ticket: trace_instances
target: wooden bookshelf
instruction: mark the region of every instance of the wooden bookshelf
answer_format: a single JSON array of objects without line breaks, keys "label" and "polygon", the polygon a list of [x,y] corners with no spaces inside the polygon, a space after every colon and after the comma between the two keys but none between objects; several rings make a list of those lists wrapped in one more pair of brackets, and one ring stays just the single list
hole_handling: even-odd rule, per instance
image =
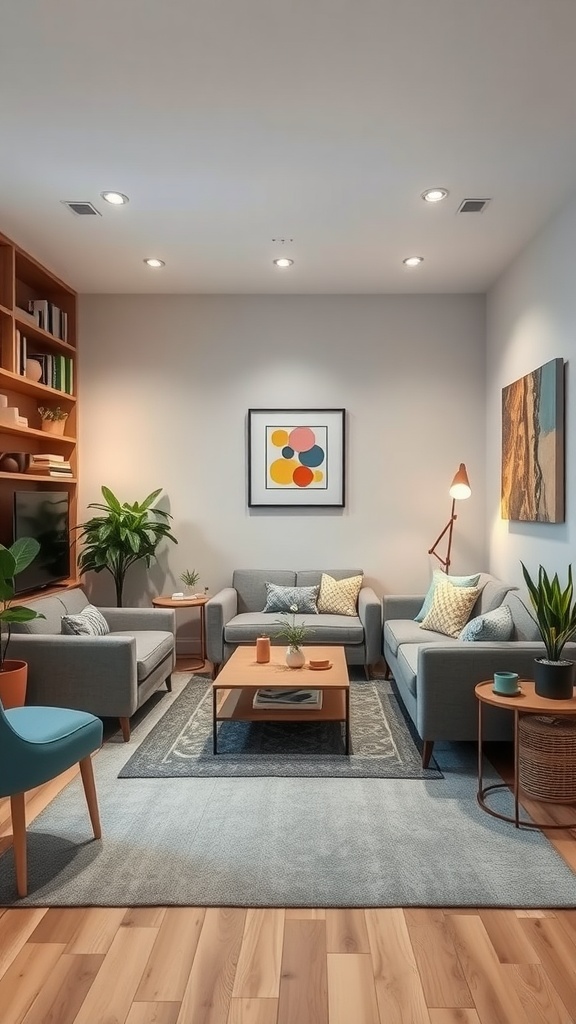
[{"label": "wooden bookshelf", "polygon": [[[44,473],[0,472],[0,542],[8,546],[13,540],[13,496],[15,490],[49,491],[66,489],[70,497],[71,578],[50,589],[54,591],[77,584],[75,576],[75,546],[77,518],[77,480],[78,474],[77,415],[77,293],[4,234],[0,234],[0,394],[7,397],[8,407],[17,408],[19,415],[27,420],[26,424],[15,421],[6,422],[0,409],[0,453],[59,454],[71,463],[72,477],[54,477]],[[60,436],[42,431],[39,406],[60,407],[68,413],[64,434]],[[36,355],[40,356],[43,377],[39,382],[26,375],[33,369],[25,361]],[[30,303],[35,303],[37,311],[30,313]]]}]

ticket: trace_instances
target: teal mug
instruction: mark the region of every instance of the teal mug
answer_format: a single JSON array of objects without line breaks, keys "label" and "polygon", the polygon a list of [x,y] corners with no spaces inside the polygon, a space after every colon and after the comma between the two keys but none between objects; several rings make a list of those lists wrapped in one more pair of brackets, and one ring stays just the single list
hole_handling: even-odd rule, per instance
[{"label": "teal mug", "polygon": [[519,678],[518,674],[514,672],[504,671],[494,673],[494,691],[499,694],[504,695],[513,695],[517,693],[519,688],[518,682]]}]

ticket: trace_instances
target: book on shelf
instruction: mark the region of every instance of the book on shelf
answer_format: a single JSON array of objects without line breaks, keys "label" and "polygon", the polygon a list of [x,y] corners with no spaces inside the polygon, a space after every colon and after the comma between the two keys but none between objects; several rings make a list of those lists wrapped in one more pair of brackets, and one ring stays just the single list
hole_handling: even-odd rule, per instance
[{"label": "book on shelf", "polygon": [[54,453],[36,453],[32,455],[32,462],[54,462],[70,464],[65,460],[63,455]]},{"label": "book on shelf", "polygon": [[39,325],[39,314],[34,311],[30,311],[17,305],[15,311],[17,318],[27,321],[37,326]]},{"label": "book on shelf", "polygon": [[261,688],[256,691],[253,700],[253,709],[267,709],[276,708],[280,710],[285,709],[304,708],[320,709],[322,705],[323,691],[315,689],[301,689]]}]

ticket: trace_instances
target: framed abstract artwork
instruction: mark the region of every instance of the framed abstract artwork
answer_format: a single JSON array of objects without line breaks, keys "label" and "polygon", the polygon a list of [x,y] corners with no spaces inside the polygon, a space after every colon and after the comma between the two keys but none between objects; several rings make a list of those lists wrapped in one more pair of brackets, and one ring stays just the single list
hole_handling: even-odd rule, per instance
[{"label": "framed abstract artwork", "polygon": [[502,392],[502,455],[501,514],[504,519],[533,522],[559,523],[564,521],[564,361],[560,358],[552,360],[504,388]]},{"label": "framed abstract artwork", "polygon": [[248,414],[248,506],[253,507],[343,507],[345,503],[345,409],[249,409]]}]

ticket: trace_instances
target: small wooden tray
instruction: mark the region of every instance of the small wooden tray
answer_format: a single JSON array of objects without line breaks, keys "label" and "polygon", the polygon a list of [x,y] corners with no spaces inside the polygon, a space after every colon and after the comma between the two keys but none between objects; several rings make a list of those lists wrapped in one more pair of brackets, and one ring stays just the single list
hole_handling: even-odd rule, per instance
[{"label": "small wooden tray", "polygon": [[331,662],[324,664],[317,664],[309,663],[309,669],[315,671],[319,671],[331,669],[333,667]]}]

